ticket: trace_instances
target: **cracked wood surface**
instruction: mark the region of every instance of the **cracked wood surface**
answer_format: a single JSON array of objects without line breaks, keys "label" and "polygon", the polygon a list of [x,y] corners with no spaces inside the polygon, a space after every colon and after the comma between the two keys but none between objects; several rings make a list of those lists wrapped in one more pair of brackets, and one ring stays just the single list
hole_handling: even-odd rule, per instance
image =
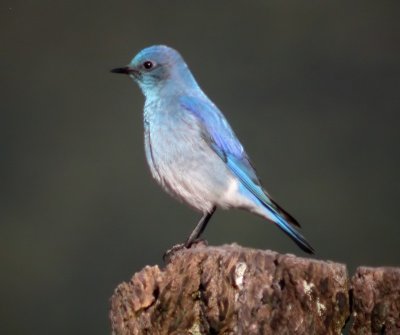
[{"label": "cracked wood surface", "polygon": [[345,265],[336,263],[301,258],[290,255],[283,255],[270,251],[253,250],[234,245],[227,245],[219,247],[207,247],[202,244],[190,249],[185,249],[174,254],[165,268],[161,270],[158,266],[147,267],[133,276],[130,282],[119,284],[111,300],[111,310],[110,314],[113,334],[123,335],[134,334],[250,334],[340,334],[349,315],[349,289],[350,283]]},{"label": "cracked wood surface", "polygon": [[359,267],[352,279],[351,285],[353,298],[352,300],[354,321],[350,335],[366,334],[387,335],[400,335],[400,268],[381,267],[377,268],[363,267]]},{"label": "cracked wood surface", "polygon": [[381,267],[377,268],[359,267],[353,277],[349,278],[345,265],[332,262],[301,258],[290,255],[282,255],[275,252],[243,248],[235,244],[218,247],[208,247],[203,244],[198,244],[190,249],[183,249],[172,255],[164,270],[157,266],[147,267],[135,274],[129,282],[120,284],[112,295],[110,316],[113,335],[150,334],[189,334],[193,335],[208,334],[273,334],[320,335],[341,334],[347,320],[351,326],[350,335],[400,335],[400,268]]}]

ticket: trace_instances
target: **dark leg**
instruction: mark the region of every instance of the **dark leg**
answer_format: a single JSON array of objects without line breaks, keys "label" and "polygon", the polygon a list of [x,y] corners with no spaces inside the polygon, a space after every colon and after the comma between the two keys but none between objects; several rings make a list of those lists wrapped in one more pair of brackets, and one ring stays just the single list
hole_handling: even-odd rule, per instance
[{"label": "dark leg", "polygon": [[174,246],[170,249],[165,252],[163,258],[166,263],[170,263],[169,262],[172,257],[176,252],[185,248],[190,248],[197,240],[206,228],[207,224],[214,213],[216,209],[215,205],[208,213],[205,213],[190,235],[186,242],[182,244],[178,244]]},{"label": "dark leg", "polygon": [[214,213],[216,209],[215,205],[211,210],[210,212],[205,213],[190,235],[185,244],[185,247],[189,249],[193,242],[199,238],[205,229],[210,219]]}]

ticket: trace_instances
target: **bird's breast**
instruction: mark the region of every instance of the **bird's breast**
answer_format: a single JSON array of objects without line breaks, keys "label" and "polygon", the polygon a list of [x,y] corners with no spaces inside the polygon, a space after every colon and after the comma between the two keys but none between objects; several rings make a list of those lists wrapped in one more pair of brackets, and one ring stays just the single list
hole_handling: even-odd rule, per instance
[{"label": "bird's breast", "polygon": [[152,175],[156,180],[168,193],[201,211],[209,211],[229,185],[225,171],[225,167],[221,159],[215,154],[202,137],[198,123],[188,115],[169,115],[165,113],[156,117],[145,118],[145,142],[146,156]]}]

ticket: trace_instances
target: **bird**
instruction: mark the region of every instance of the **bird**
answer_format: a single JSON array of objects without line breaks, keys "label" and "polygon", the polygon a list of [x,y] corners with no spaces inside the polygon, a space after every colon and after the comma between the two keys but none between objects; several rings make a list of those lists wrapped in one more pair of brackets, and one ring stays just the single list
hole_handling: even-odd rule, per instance
[{"label": "bird", "polygon": [[128,75],[140,88],[145,98],[143,113],[145,154],[152,176],[167,193],[201,213],[201,218],[183,246],[189,248],[199,239],[217,208],[222,209],[236,208],[251,212],[275,224],[297,244],[305,253],[314,254],[314,249],[297,229],[300,225],[297,220],[273,200],[261,183],[248,155],[223,114],[201,89],[180,53],[171,47],[163,45],[153,45],[142,50],[125,66],[112,69],[113,73]]}]

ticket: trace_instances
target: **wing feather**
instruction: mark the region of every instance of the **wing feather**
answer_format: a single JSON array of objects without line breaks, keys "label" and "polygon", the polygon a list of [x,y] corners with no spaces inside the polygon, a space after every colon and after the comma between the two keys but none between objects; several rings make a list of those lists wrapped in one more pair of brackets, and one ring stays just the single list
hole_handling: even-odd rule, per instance
[{"label": "wing feather", "polygon": [[194,115],[200,122],[203,137],[217,155],[225,162],[228,167],[237,177],[246,188],[265,206],[274,213],[279,214],[292,225],[300,227],[299,223],[288,213],[277,204],[267,193],[263,188],[254,168],[251,163],[241,144],[223,115],[216,106],[208,100],[186,96],[180,98],[181,106]]}]

